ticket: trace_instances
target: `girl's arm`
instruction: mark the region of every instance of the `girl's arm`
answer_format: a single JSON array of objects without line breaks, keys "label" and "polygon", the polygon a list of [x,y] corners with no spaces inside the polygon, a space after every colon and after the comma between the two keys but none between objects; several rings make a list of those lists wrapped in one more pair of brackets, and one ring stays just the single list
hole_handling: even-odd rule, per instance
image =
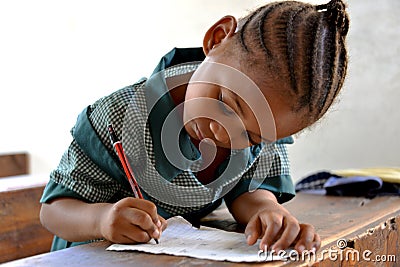
[{"label": "girl's arm", "polygon": [[252,245],[261,237],[260,249],[265,250],[269,250],[273,249],[277,252],[282,249],[286,249],[292,245],[300,252],[304,250],[320,249],[320,238],[311,225],[307,224],[300,224],[283,206],[278,203],[275,195],[267,190],[260,189],[253,192],[247,192],[241,195],[234,200],[229,208],[232,214],[238,223],[246,225],[245,233],[248,245]]},{"label": "girl's arm", "polygon": [[151,202],[146,200],[131,198],[126,198],[121,200],[116,203],[96,203],[92,204],[71,198],[59,198],[47,204],[42,204],[40,215],[40,219],[42,223],[49,231],[66,240],[73,242],[85,241],[95,239],[104,238],[112,242],[119,243],[126,243],[147,242],[152,238],[159,238],[161,232],[166,226],[166,222],[162,217],[158,216],[156,206]]}]

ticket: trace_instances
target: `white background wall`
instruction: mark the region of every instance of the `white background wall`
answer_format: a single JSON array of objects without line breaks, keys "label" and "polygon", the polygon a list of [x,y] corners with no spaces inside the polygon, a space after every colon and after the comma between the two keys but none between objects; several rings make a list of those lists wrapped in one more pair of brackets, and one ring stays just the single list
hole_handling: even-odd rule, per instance
[{"label": "white background wall", "polygon": [[[31,173],[45,175],[58,164],[59,159],[71,140],[69,132],[81,110],[97,99],[150,74],[161,56],[174,47],[200,46],[204,32],[219,18],[227,14],[242,16],[249,10],[265,2],[258,0],[205,0],[199,1],[171,0],[167,1],[83,0],[54,1],[49,0],[15,0],[0,2],[0,153],[27,151],[31,156]],[[311,129],[299,134],[295,145],[289,147],[295,180],[317,170],[354,167],[400,166],[400,143],[397,139],[400,134],[400,113],[397,109],[400,98],[400,15],[400,1],[390,0],[351,0],[348,5],[352,21],[348,41],[350,56],[349,76],[339,102],[333,107],[328,116]],[[315,0],[316,4],[326,2]]]},{"label": "white background wall", "polygon": [[347,168],[380,167],[400,167],[400,106],[400,1],[388,0],[348,0],[351,25],[348,37],[348,45],[350,57],[349,74],[341,95],[338,102],[333,106],[328,115],[315,126],[299,135],[296,144],[290,148],[293,171],[296,178],[323,169],[329,170]]}]

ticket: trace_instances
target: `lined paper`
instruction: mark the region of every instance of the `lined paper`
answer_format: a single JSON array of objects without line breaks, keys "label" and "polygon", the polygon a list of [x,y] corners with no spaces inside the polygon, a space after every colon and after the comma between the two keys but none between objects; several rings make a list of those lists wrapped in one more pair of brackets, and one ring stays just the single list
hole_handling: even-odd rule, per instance
[{"label": "lined paper", "polygon": [[168,226],[162,234],[158,244],[153,240],[145,244],[134,244],[130,245],[114,244],[108,247],[107,250],[120,251],[138,251],[156,254],[163,254],[192,257],[196,258],[220,261],[243,262],[256,262],[278,260],[282,260],[281,256],[262,253],[259,253],[259,240],[255,245],[251,246],[247,245],[244,234],[240,233],[230,232],[214,228],[202,226],[199,229],[194,227],[182,217],[179,216],[168,219]]}]

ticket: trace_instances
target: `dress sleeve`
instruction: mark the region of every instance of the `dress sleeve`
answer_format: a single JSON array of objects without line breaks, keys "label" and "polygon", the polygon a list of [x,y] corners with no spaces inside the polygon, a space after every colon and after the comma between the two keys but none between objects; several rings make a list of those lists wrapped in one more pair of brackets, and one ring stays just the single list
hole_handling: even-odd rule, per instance
[{"label": "dress sleeve", "polygon": [[263,181],[257,187],[257,189],[263,189],[274,193],[279,203],[283,203],[288,201],[294,197],[295,195],[294,185],[290,173],[290,163],[288,158],[286,145],[293,142],[293,138],[284,138],[272,144],[266,145],[275,152],[272,157],[272,163],[270,162],[271,158],[265,156],[267,152],[265,148],[260,156],[243,176],[236,186],[224,197],[224,199],[228,206],[239,196],[244,193],[249,191],[249,188],[256,168],[261,168],[265,174]]},{"label": "dress sleeve", "polygon": [[57,168],[50,173],[50,180],[45,189],[40,202],[48,202],[56,198],[63,197],[71,197],[83,200],[87,202],[112,202],[121,198],[132,195],[130,188],[123,171],[113,149],[107,134],[107,128],[108,122],[115,124],[115,130],[120,135],[122,130],[121,122],[125,113],[125,108],[130,98],[134,91],[131,85],[115,92],[108,96],[100,99],[90,106],[84,109],[82,113],[78,116],[77,121],[71,132],[73,140],[68,148],[63,155]]},{"label": "dress sleeve", "polygon": [[114,179],[109,176],[97,166],[93,162],[80,148],[74,139],[63,155],[57,168],[51,172],[49,181],[46,186],[40,201],[44,203],[60,197],[70,197],[79,199],[88,202],[107,202],[121,189],[121,185]]}]

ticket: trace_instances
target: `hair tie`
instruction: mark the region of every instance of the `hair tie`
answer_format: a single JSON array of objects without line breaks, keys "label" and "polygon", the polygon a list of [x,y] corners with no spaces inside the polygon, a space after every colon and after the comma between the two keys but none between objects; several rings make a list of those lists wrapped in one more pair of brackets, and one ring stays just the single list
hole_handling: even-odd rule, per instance
[{"label": "hair tie", "polygon": [[349,20],[346,11],[346,5],[340,0],[331,0],[329,3],[321,5],[316,6],[317,11],[325,11],[327,15],[328,21],[336,26],[343,36],[347,34],[349,26]]}]

